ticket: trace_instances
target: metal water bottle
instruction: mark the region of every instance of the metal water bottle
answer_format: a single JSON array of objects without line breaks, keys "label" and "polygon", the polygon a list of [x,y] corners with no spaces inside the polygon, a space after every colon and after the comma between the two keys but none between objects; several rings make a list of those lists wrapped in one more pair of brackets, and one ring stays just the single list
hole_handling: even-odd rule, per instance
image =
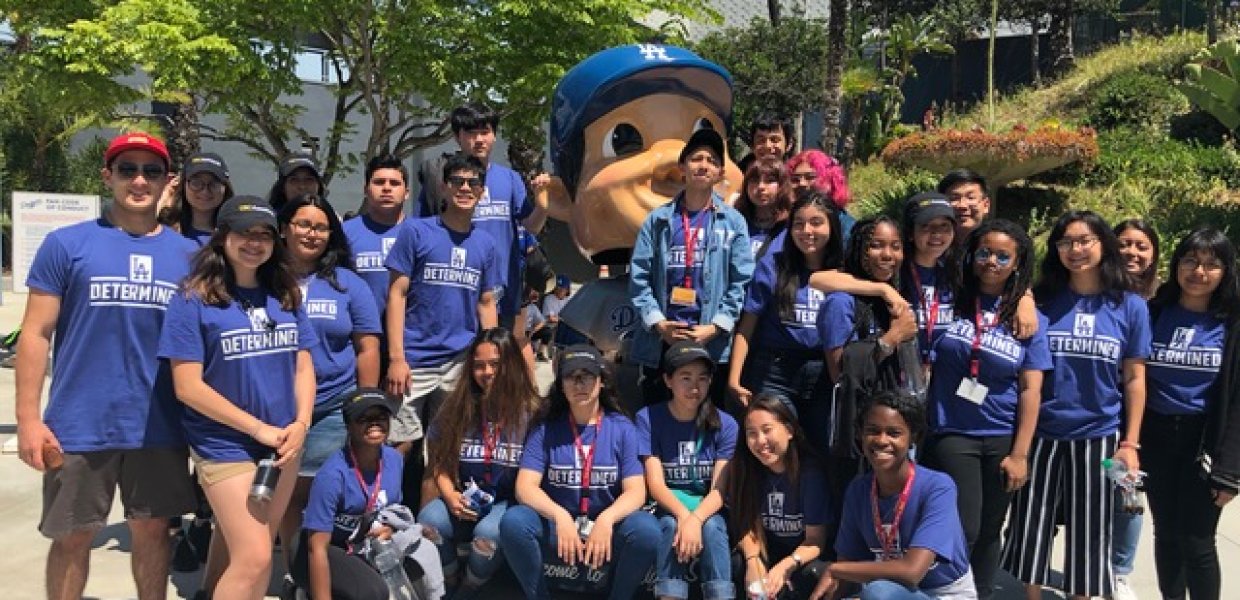
[{"label": "metal water bottle", "polygon": [[259,461],[249,493],[250,500],[265,503],[271,500],[278,482],[280,471],[275,465],[278,455],[274,452]]}]

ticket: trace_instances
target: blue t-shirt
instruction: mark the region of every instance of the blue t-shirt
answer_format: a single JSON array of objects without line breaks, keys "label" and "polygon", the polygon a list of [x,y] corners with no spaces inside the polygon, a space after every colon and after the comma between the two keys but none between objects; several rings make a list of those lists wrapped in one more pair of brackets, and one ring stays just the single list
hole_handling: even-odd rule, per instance
[{"label": "blue t-shirt", "polygon": [[794,313],[792,320],[781,319],[777,289],[778,274],[773,255],[769,254],[759,261],[748,288],[742,312],[756,315],[758,319],[751,351],[755,348],[766,350],[803,352],[820,351],[822,347],[817,325],[820,313],[826,294],[808,286],[810,272],[804,269],[800,276],[801,285],[797,290],[793,307]]},{"label": "blue t-shirt", "polygon": [[178,282],[188,273],[190,256],[196,249],[193,243],[166,227],[153,236],[133,236],[100,218],[51,231],[36,253],[25,284],[61,299],[52,348],[51,385],[44,420],[65,451],[74,452],[179,446],[185,445],[180,426],[181,405],[174,396],[169,369],[157,359],[155,348],[170,300],[176,295]]},{"label": "blue t-shirt", "polygon": [[[304,513],[303,529],[310,532],[332,533],[331,544],[341,548],[349,548],[348,540],[356,534],[371,494],[375,494],[376,471],[361,471],[367,488],[364,492],[357,478],[348,445],[330,456],[319,469],[313,480]],[[381,480],[372,511],[402,502],[402,487],[403,459],[395,449],[386,445],[382,447],[380,459]]]},{"label": "blue t-shirt", "polygon": [[1105,294],[1084,296],[1065,290],[1046,301],[1042,308],[1048,320],[1047,334],[1054,367],[1051,376],[1045,378],[1037,432],[1040,437],[1059,440],[1090,439],[1111,435],[1117,430],[1123,402],[1122,363],[1123,359],[1145,359],[1150,353],[1151,338],[1148,311],[1145,301],[1132,292],[1125,292],[1121,303],[1112,302]]},{"label": "blue t-shirt", "polygon": [[327,281],[312,274],[302,285],[305,292],[305,310],[320,342],[311,349],[316,379],[316,409],[335,409],[342,405],[341,395],[357,387],[357,356],[353,341],[353,334],[382,334],[379,315],[369,288],[359,276],[348,269],[336,268],[336,279],[344,291],[338,291]]},{"label": "blue t-shirt", "polygon": [[[466,429],[462,434],[460,450],[458,458],[458,480],[463,486],[472,480],[480,487],[491,492],[497,501],[510,500],[515,499],[514,486],[524,447],[524,429],[510,430],[500,430],[490,454],[490,463],[488,467],[485,438],[481,427],[475,426]],[[434,439],[439,435],[439,427],[432,425],[427,438]],[[496,436],[493,423],[486,424],[488,436]],[[490,484],[486,484],[488,471],[490,475]]]},{"label": "blue t-shirt", "polygon": [[[684,210],[678,202],[669,221],[671,235],[666,264],[667,306],[667,316],[669,320],[683,322],[692,326],[698,324],[701,314],[702,301],[701,293],[705,286],[703,275],[703,266],[710,240],[708,239],[713,228],[713,210],[707,209],[689,212],[689,236],[694,240],[693,266],[687,270],[686,231],[682,217]],[[678,304],[672,301],[672,289],[685,286],[686,275],[691,282],[692,289],[696,291],[693,304]]]},{"label": "blue t-shirt", "polygon": [[768,470],[762,489],[750,492],[764,494],[766,500],[760,501],[760,510],[768,556],[773,563],[791,554],[804,541],[807,527],[826,525],[830,520],[830,504],[826,482],[820,467],[812,461],[803,461],[799,472],[799,485],[794,486],[785,474],[777,474]]},{"label": "blue t-shirt", "polygon": [[625,478],[644,475],[643,467],[639,460],[636,428],[628,418],[618,413],[606,413],[603,419],[602,436],[596,439],[598,432],[596,425],[577,426],[581,439],[582,451],[578,453],[573,433],[566,416],[561,415],[543,422],[529,433],[520,462],[520,468],[542,474],[541,486],[551,499],[574,515],[578,515],[582,491],[583,453],[588,454],[597,441],[599,448],[594,450],[590,481],[588,515],[593,520],[622,494],[622,482]]},{"label": "blue t-shirt", "polygon": [[[319,342],[303,307],[291,312],[282,308],[277,298],[260,289],[235,288],[233,301],[221,306],[205,304],[199,296],[178,292],[171,301],[158,347],[159,358],[202,363],[204,382],[239,408],[272,427],[285,427],[297,417],[294,383],[298,350],[310,350]],[[204,459],[233,462],[256,459],[270,454],[272,449],[260,444],[245,433],[223,424],[187,407],[184,412],[184,431],[190,447]],[[240,299],[251,307],[247,311]]]},{"label": "blue t-shirt", "polygon": [[1046,333],[1047,319],[1039,313],[1039,330],[1028,340],[1016,340],[1006,323],[994,325],[998,303],[998,297],[981,296],[983,331],[979,352],[979,382],[989,390],[981,406],[956,394],[962,380],[970,376],[970,366],[976,330],[974,317],[962,317],[953,320],[935,343],[929,391],[929,420],[932,433],[954,433],[975,436],[1010,436],[1014,430],[1019,392],[1019,378],[1022,371],[1044,371],[1053,368]]},{"label": "blue t-shirt", "polygon": [[411,367],[428,367],[439,366],[451,360],[469,345],[479,328],[477,307],[481,294],[500,285],[503,268],[493,238],[479,227],[473,227],[466,233],[455,232],[444,225],[440,217],[407,220],[385,262],[389,269],[409,277],[403,338],[406,360]]},{"label": "blue t-shirt", "polygon": [[190,226],[185,228],[185,230],[182,234],[184,237],[196,243],[198,247],[204,246],[208,243],[214,232],[215,231],[202,231]]},{"label": "blue t-shirt", "polygon": [[1207,395],[1220,370],[1226,333],[1226,325],[1212,314],[1192,312],[1174,303],[1163,309],[1153,325],[1152,351],[1147,362],[1146,375],[1148,391],[1145,409],[1164,415],[1204,415]]},{"label": "blue t-shirt", "polygon": [[638,441],[638,455],[642,458],[653,456],[658,457],[662,465],[665,482],[669,489],[676,489],[700,495],[709,490],[715,461],[730,461],[734,453],[738,436],[738,427],[734,418],[722,411],[718,412],[721,423],[721,428],[713,433],[700,435],[693,421],[679,421],[671,413],[668,401],[640,409],[637,415]]},{"label": "blue t-shirt", "polygon": [[[842,292],[832,292],[825,297],[818,313],[816,325],[819,338],[824,349],[828,351],[841,348],[847,344],[858,339],[855,331],[856,325],[856,307],[857,299],[850,294]],[[880,329],[876,318],[871,318],[869,330],[866,335],[873,335],[879,333]]]},{"label": "blue t-shirt", "polygon": [[[519,247],[518,225],[534,211],[534,204],[527,199],[526,187],[519,174],[510,168],[490,161],[485,178],[485,190],[474,211],[473,221],[477,228],[487,233],[495,240],[497,260],[496,264],[502,266],[495,288],[501,288],[499,311],[501,315],[515,315],[521,304],[522,281],[521,266],[523,262]],[[424,191],[419,196],[420,216],[427,217],[438,212],[431,209]]]},{"label": "blue t-shirt", "polygon": [[342,224],[344,234],[349,244],[356,272],[368,285],[373,295],[378,312],[382,315],[386,307],[390,276],[386,264],[388,253],[394,244],[401,229],[400,224],[386,225],[374,221],[364,214]]},{"label": "blue t-shirt", "polygon": [[[786,242],[787,232],[787,221],[773,225],[768,228],[760,228],[751,222],[748,223],[748,232],[750,239],[752,252],[755,259],[759,258],[758,253],[765,244],[767,250],[763,253],[763,257],[772,255],[782,250]],[[769,245],[766,240],[770,240]]]},{"label": "blue t-shirt", "polygon": [[[903,277],[900,283],[901,294],[915,310],[914,314],[918,325],[918,333],[916,337],[919,352],[923,362],[928,362],[933,343],[945,332],[954,319],[954,296],[944,267],[926,268],[911,262],[909,264],[916,276]],[[931,313],[936,296],[938,300],[938,310],[934,318],[934,326],[928,342],[926,330],[930,323]],[[921,290],[916,289],[919,280]]]},{"label": "blue t-shirt", "polygon": [[[906,507],[897,529],[898,533],[893,549],[897,556],[903,556],[910,548],[922,548],[935,552],[935,561],[917,586],[922,590],[931,590],[952,584],[967,574],[970,568],[968,549],[958,512],[956,486],[948,475],[919,465],[916,469],[914,480]],[[871,495],[874,474],[870,473],[856,477],[846,490],[840,528],[835,543],[835,548],[841,560],[862,561],[879,560],[884,552],[874,525]],[[885,522],[890,524],[900,493],[878,499],[879,512]]]}]

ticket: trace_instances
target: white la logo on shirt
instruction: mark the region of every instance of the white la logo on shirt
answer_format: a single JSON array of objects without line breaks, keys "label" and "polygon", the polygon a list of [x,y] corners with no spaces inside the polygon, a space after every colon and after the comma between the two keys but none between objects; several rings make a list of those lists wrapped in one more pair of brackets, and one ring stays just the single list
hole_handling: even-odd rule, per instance
[{"label": "white la logo on shirt", "polygon": [[390,250],[394,245],[396,241],[396,238],[382,238],[382,245],[381,254],[385,260],[388,255]]},{"label": "white la logo on shirt", "polygon": [[825,294],[821,291],[810,287],[807,294],[807,308],[811,311],[818,311],[821,303],[825,298]]},{"label": "white la logo on shirt", "polygon": [[247,311],[251,326],[252,331],[260,332],[268,330],[272,323],[268,317],[265,307],[253,307]]},{"label": "white la logo on shirt", "polygon": [[578,469],[583,469],[584,465],[582,460],[584,456],[591,456],[592,444],[582,444],[580,451],[575,451],[573,455],[574,457],[574,466]]},{"label": "white la logo on shirt", "polygon": [[151,283],[153,279],[153,258],[148,255],[141,255],[131,254],[129,258],[129,280],[136,283]]},{"label": "white la logo on shirt", "polygon": [[450,263],[452,268],[464,268],[466,264],[467,251],[463,248],[455,247],[452,250],[451,260]]},{"label": "white la logo on shirt", "polygon": [[770,492],[768,495],[768,514],[772,516],[779,517],[784,516],[784,492]]},{"label": "white la logo on shirt", "polygon": [[695,461],[695,456],[696,452],[695,443],[691,441],[679,441],[678,446],[679,454],[678,463],[682,465],[692,465]]},{"label": "white la logo on shirt", "polygon": [[1090,338],[1094,337],[1096,318],[1094,314],[1076,314],[1073,330],[1073,335],[1077,337]]},{"label": "white la logo on shirt", "polygon": [[1177,327],[1174,332],[1171,340],[1169,343],[1169,348],[1175,350],[1189,350],[1195,334],[1195,330],[1190,327]]}]

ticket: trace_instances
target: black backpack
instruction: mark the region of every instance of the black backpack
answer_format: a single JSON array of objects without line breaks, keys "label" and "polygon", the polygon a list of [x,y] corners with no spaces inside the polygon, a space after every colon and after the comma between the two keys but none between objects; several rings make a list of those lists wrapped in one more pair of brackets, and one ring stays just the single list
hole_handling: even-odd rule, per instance
[{"label": "black backpack", "polygon": [[875,360],[880,352],[877,333],[873,330],[874,314],[866,300],[858,297],[855,307],[855,319],[854,332],[858,339],[843,346],[839,379],[827,389],[830,395],[831,429],[828,440],[831,455],[840,458],[860,458],[855,425],[857,416],[869,397],[878,392],[896,390],[913,393],[924,401],[925,388],[915,340],[899,344],[895,353],[880,360]]}]

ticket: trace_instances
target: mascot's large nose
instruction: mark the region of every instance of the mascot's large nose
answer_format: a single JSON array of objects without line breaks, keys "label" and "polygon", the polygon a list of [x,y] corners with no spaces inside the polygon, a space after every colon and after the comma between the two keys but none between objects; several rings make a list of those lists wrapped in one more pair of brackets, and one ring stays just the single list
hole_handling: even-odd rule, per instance
[{"label": "mascot's large nose", "polygon": [[[652,188],[668,196],[673,195],[684,185],[684,174],[678,161],[679,155],[684,146],[684,142],[680,140],[662,140],[652,145],[646,152],[650,158],[650,163],[652,171]],[[670,194],[666,191],[669,187],[675,189]]]}]

